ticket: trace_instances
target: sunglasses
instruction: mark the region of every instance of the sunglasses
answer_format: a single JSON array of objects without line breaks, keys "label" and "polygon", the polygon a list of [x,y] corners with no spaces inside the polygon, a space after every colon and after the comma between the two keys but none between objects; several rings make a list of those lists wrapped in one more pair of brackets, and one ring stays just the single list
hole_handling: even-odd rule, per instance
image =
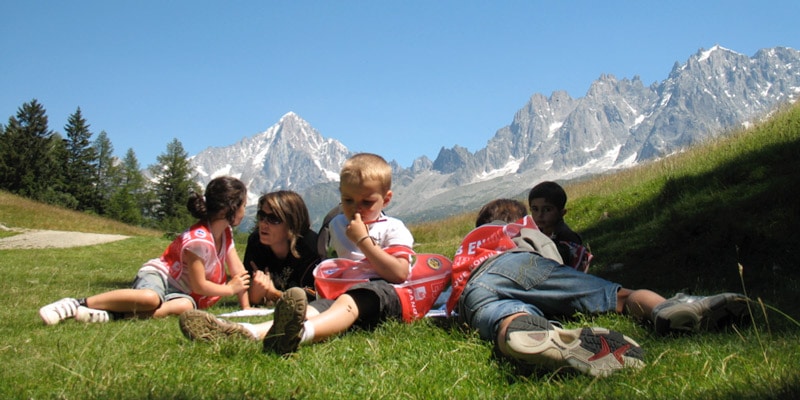
[{"label": "sunglasses", "polygon": [[273,213],[266,213],[260,209],[257,213],[257,217],[259,222],[266,222],[272,225],[279,225],[284,222],[279,216]]}]

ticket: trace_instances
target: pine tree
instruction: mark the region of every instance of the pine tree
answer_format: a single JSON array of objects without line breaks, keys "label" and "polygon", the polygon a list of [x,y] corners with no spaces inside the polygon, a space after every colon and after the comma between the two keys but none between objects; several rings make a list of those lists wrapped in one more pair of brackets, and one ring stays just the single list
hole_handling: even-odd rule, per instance
[{"label": "pine tree", "polygon": [[47,182],[46,188],[34,197],[38,200],[68,208],[77,209],[78,205],[78,201],[68,190],[68,186],[66,174],[66,170],[68,162],[68,151],[66,145],[67,141],[56,131],[51,138],[47,141],[49,160]]},{"label": "pine tree", "polygon": [[96,213],[102,215],[106,215],[111,198],[119,188],[124,177],[122,169],[118,164],[117,158],[113,156],[113,146],[105,131],[101,131],[93,143],[93,148],[96,155],[96,166],[94,170],[95,174],[93,178],[95,184],[94,188],[95,192],[93,195],[95,202],[93,207]]},{"label": "pine tree", "polygon": [[9,144],[10,146],[10,141],[9,137],[6,133],[5,125],[0,124],[0,189],[8,189],[6,186],[6,177],[11,174],[16,173],[7,163],[7,159],[6,152],[10,151]]},{"label": "pine tree", "polygon": [[91,145],[90,139],[92,134],[89,130],[89,126],[83,116],[79,107],[76,112],[69,116],[67,125],[65,126],[67,155],[67,164],[65,170],[66,184],[67,182],[66,192],[71,194],[77,201],[77,210],[96,210],[98,206],[96,183],[97,152]]},{"label": "pine tree", "polygon": [[133,149],[129,149],[122,161],[119,171],[119,184],[110,197],[107,208],[109,217],[131,224],[142,225],[145,219],[144,211],[149,202],[151,194],[147,187],[147,182],[140,170],[140,166]]},{"label": "pine tree", "polygon": [[188,156],[182,145],[176,138],[167,145],[167,151],[157,157],[157,164],[150,167],[150,172],[155,179],[155,195],[157,199],[157,205],[155,213],[159,228],[169,232],[178,233],[193,223],[194,219],[188,211],[186,207],[190,193],[194,191],[202,192],[194,180]]},{"label": "pine tree", "polygon": [[4,145],[0,154],[3,171],[0,175],[0,186],[7,190],[27,197],[63,205],[70,202],[69,197],[60,192],[63,186],[64,146],[60,136],[48,128],[48,120],[45,109],[35,99],[19,107],[16,117],[10,117],[3,134]]}]

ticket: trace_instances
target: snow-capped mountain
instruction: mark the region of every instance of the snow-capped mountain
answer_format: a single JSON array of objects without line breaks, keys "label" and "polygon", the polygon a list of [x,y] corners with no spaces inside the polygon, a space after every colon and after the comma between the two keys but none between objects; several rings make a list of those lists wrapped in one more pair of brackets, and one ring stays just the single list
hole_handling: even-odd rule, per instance
[{"label": "snow-capped mountain", "polygon": [[333,139],[326,139],[307,122],[291,111],[282,117],[279,122],[263,132],[223,148],[208,148],[191,158],[200,183],[204,187],[214,177],[222,175],[233,175],[248,185],[249,197],[248,204],[254,204],[262,193],[282,189],[289,189],[300,192],[322,182],[337,181],[340,167],[350,154],[344,145]]},{"label": "snow-capped mountain", "polygon": [[[582,98],[573,99],[565,92],[553,92],[549,98],[537,93],[514,115],[511,124],[498,130],[484,148],[472,153],[462,147],[442,148],[434,161],[420,156],[407,170],[393,162],[395,200],[387,211],[409,222],[431,219],[475,209],[490,198],[518,196],[540,180],[563,180],[625,167],[668,155],[699,141],[737,129],[766,116],[780,104],[795,100],[800,92],[800,51],[780,47],[760,50],[752,58],[717,45],[708,50],[701,49],[683,64],[676,63],[665,81],[647,86],[637,77],[619,80],[611,75],[601,75]],[[324,138],[305,121],[290,112],[267,131],[224,148],[208,148],[193,158],[202,185],[218,174],[229,174],[240,177],[248,186],[253,197],[272,190],[291,189],[302,193],[316,222],[338,201],[337,186],[338,170],[350,153],[340,142]]]}]

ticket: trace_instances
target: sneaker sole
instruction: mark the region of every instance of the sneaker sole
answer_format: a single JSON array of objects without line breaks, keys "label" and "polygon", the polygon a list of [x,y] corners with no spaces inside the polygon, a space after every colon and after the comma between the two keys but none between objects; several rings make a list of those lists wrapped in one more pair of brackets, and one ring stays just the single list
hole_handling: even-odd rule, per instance
[{"label": "sneaker sole", "polygon": [[200,310],[188,310],[180,315],[179,320],[180,329],[184,336],[191,340],[210,342],[223,339],[234,338],[253,340],[254,338],[243,328],[239,326],[217,318],[211,314]]},{"label": "sneaker sole", "polygon": [[674,331],[696,332],[701,331],[713,331],[722,329],[733,324],[746,324],[750,320],[746,298],[740,295],[723,293],[718,295],[708,297],[707,302],[708,310],[700,315],[689,307],[666,315],[658,315],[655,321],[655,329],[657,333],[664,334]]},{"label": "sneaker sole", "polygon": [[[618,332],[598,327],[582,328],[575,343],[575,330],[565,330],[552,326],[550,330],[513,332],[508,335],[508,345],[510,350],[518,354],[516,358],[535,366],[551,367],[555,369],[566,366],[574,368],[585,374],[598,377],[606,377],[623,368],[642,369],[645,365],[643,358],[643,350],[634,340]],[[568,345],[561,336],[573,340]]]},{"label": "sneaker sole", "polygon": [[300,334],[305,317],[307,305],[307,298],[305,293],[302,289],[296,288],[289,288],[283,295],[276,305],[274,315],[273,325],[267,333],[263,341],[263,351],[276,353],[284,356],[295,352],[299,346]]}]

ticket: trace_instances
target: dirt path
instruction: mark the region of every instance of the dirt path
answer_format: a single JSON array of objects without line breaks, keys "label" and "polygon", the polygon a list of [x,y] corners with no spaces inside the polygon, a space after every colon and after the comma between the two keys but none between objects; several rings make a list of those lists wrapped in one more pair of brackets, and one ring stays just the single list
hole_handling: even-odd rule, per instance
[{"label": "dirt path", "polygon": [[0,224],[0,230],[19,232],[19,234],[10,237],[0,238],[0,250],[11,249],[63,248],[92,245],[106,243],[125,239],[129,237],[124,235],[102,234],[64,231],[41,230],[11,229]]}]

